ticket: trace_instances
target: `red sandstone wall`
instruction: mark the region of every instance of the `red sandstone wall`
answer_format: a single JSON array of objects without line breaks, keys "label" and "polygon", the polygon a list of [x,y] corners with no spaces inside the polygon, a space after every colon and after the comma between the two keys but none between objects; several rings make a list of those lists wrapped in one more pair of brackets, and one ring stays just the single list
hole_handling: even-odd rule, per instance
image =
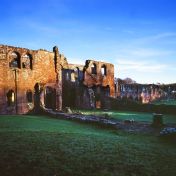
[{"label": "red sandstone wall", "polygon": [[9,67],[9,63],[11,60],[11,53],[15,51],[19,53],[21,57],[27,53],[32,55],[32,70],[30,69],[23,68],[17,69],[17,78],[18,98],[17,96],[18,104],[18,113],[22,114],[28,112],[30,108],[28,102],[27,104],[26,92],[27,90],[31,90],[34,94],[34,87],[36,83],[40,83],[43,84],[56,82],[56,75],[54,63],[54,53],[43,50],[39,50],[37,51],[14,47],[4,46],[1,45],[0,48],[0,102],[0,113],[15,113],[15,108],[12,112],[8,112],[7,104],[7,100],[6,96],[7,92],[11,89],[15,91],[15,80],[14,71]]},{"label": "red sandstone wall", "polygon": [[[91,60],[87,60],[84,69],[85,69],[84,74],[84,85],[89,86],[87,87],[97,86],[99,85],[104,87],[109,86],[110,88],[110,96],[113,97],[115,96],[114,83],[114,65],[109,63],[95,61]],[[96,69],[97,73],[96,74],[92,74],[91,72],[91,68],[92,64],[95,64],[97,68]],[[101,68],[103,65],[106,66],[106,75],[102,75],[101,70]]]},{"label": "red sandstone wall", "polygon": [[[56,108],[61,111],[62,107],[62,68],[67,69],[71,67],[68,63],[64,55],[60,55],[57,47],[55,47],[53,53],[45,50],[30,50],[28,49],[9,46],[0,45],[0,114],[16,114],[15,107],[13,105],[10,109],[7,105],[7,92],[12,89],[15,93],[15,73],[14,69],[10,68],[9,64],[12,59],[12,53],[17,52],[21,59],[20,64],[20,68],[16,69],[17,75],[17,88],[18,114],[22,114],[28,112],[34,105],[34,97],[32,103],[28,103],[26,95],[27,90],[31,90],[34,96],[34,87],[37,82],[44,87],[47,86],[52,86],[56,91]],[[100,62],[89,60],[87,60],[83,70],[81,66],[80,70],[84,72],[84,84],[88,87],[96,86],[100,86],[104,87],[109,86],[110,90],[110,96],[114,98],[114,66],[108,63]],[[24,56],[29,53],[32,57],[32,69],[28,68],[23,68]],[[91,66],[93,63],[96,64],[97,70],[96,74],[91,74]],[[106,75],[101,75],[101,69],[102,65],[106,66]],[[41,102],[44,103],[44,93],[41,93]]]}]

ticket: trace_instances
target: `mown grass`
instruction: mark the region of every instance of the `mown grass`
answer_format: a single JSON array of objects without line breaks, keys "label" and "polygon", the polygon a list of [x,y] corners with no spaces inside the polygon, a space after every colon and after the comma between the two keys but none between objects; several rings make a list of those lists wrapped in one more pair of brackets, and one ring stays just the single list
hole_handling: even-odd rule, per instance
[{"label": "mown grass", "polygon": [[81,124],[71,121],[56,119],[52,119],[46,116],[0,116],[0,175],[7,176],[36,176],[34,175],[51,176],[57,175],[66,176],[91,176],[152,176],[176,176],[176,145],[173,143],[169,143],[160,139],[155,135],[132,134],[121,131],[109,130],[95,127],[90,124]]},{"label": "mown grass", "polygon": [[160,104],[169,105],[176,105],[176,100],[170,99],[172,100],[162,100],[154,102],[151,104],[162,105]]},{"label": "mown grass", "polygon": [[[77,110],[80,112],[84,114],[90,115],[89,114],[101,116],[109,117],[120,120],[126,120],[126,119],[130,120],[132,119],[136,121],[141,121],[148,122],[152,123],[153,119],[153,114],[151,113],[136,112],[128,111],[112,111],[110,110],[106,112],[107,111],[95,110]],[[163,119],[164,123],[176,123],[176,115],[171,115],[163,114]]]}]

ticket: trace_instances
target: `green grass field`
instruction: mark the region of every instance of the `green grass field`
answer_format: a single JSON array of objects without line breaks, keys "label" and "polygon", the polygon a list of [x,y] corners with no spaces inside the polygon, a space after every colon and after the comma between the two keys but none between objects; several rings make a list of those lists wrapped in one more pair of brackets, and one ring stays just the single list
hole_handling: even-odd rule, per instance
[{"label": "green grass field", "polygon": [[46,116],[0,116],[0,175],[5,176],[70,176],[153,176],[176,176],[176,144],[162,140],[158,137],[154,135],[140,134],[132,134],[125,132],[116,130],[110,130],[96,127],[89,124],[81,124],[76,122],[50,118]]},{"label": "green grass field", "polygon": [[[148,122],[152,123],[153,119],[153,114],[151,113],[136,112],[126,111],[107,111],[109,112],[98,110],[80,110],[78,111],[84,114],[88,114],[86,115],[90,114],[94,115],[103,116],[108,115],[108,117],[109,117],[120,120],[133,119],[136,121],[141,121]],[[176,125],[176,115],[174,116],[175,115],[170,115],[164,114],[163,119],[164,123],[175,123]]]},{"label": "green grass field", "polygon": [[158,101],[152,103],[154,104],[159,105],[163,104],[166,105],[176,105],[176,100],[162,100]]}]

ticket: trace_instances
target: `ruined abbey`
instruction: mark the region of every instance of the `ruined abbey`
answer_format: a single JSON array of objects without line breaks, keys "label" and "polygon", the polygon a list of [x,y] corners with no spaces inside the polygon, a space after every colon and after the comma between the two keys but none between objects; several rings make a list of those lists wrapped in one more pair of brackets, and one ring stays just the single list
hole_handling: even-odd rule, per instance
[{"label": "ruined abbey", "polygon": [[32,50],[24,48],[15,47],[3,45],[0,45],[0,114],[24,114],[30,111],[37,111],[41,108],[46,108],[61,111],[66,107],[81,108],[108,108],[109,106],[108,97],[115,97],[114,78],[114,66],[109,63],[100,62],[92,60],[86,60],[84,65],[69,64],[65,56],[59,53],[58,47],[54,47],[52,52],[41,49],[39,50]]}]

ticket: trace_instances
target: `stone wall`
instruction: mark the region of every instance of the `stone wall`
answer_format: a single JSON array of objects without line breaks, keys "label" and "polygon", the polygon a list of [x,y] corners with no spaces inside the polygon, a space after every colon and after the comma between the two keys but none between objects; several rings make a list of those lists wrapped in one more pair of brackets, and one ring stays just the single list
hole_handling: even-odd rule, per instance
[{"label": "stone wall", "polygon": [[[31,50],[22,48],[0,45],[0,76],[1,74],[0,81],[0,114],[11,114],[16,113],[22,114],[27,112],[34,107],[35,96],[35,90],[34,88],[36,84],[39,84],[42,89],[40,93],[43,91],[48,84],[52,83],[52,85],[55,89],[58,87],[57,82],[57,74],[55,64],[55,53],[44,50]],[[13,90],[15,94],[14,106],[8,106],[7,101],[7,94],[9,90]],[[14,56],[18,55],[19,59],[19,65],[15,67],[12,67],[9,65],[12,61]],[[32,91],[32,101],[28,103],[27,96],[27,91]],[[28,59],[30,59],[26,56],[30,56],[31,61],[30,66],[25,66],[24,62]],[[14,75],[16,71],[16,76]],[[17,102],[17,107],[15,106]]]},{"label": "stone wall", "polygon": [[84,85],[88,86],[86,87],[98,86],[105,87],[109,87],[110,91],[110,97],[114,97],[115,96],[114,81],[114,65],[109,63],[95,61],[93,60],[87,60],[84,69]]},{"label": "stone wall", "polygon": [[95,61],[91,60],[87,60],[85,64],[86,65],[79,65],[69,64],[68,68],[63,71],[63,88],[64,106],[69,103],[72,103],[68,106],[73,107],[90,109],[93,108],[110,108],[109,103],[107,97],[114,97],[114,67],[113,65],[108,63]]},{"label": "stone wall", "polygon": [[67,60],[64,55],[60,54],[57,47],[54,47],[52,52],[41,49],[39,50],[31,50],[24,48],[2,45],[0,45],[0,114],[23,114],[28,112],[31,110],[39,111],[40,107],[48,108],[61,111],[63,107],[70,106],[84,108],[103,108],[107,107],[106,97],[114,97],[114,67],[111,63],[100,62],[89,60],[86,61],[85,65],[68,64]]}]

